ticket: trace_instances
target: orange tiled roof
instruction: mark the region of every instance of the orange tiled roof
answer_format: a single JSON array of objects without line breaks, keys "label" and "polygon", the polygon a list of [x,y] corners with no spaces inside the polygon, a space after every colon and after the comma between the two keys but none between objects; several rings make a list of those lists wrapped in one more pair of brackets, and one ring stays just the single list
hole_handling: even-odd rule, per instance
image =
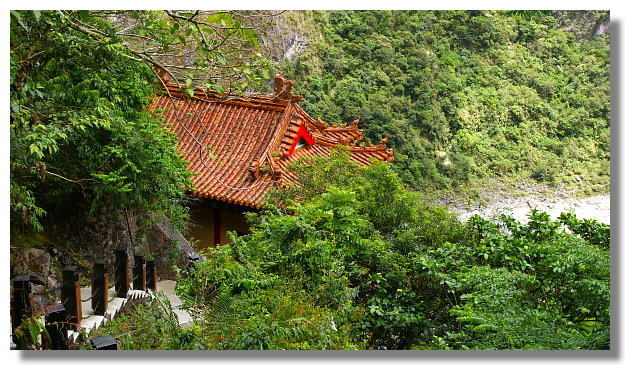
[{"label": "orange tiled roof", "polygon": [[[176,84],[166,83],[167,91],[156,98],[149,109],[164,111],[165,119],[171,130],[177,134],[179,151],[188,162],[190,171],[195,174],[192,178],[195,188],[194,195],[253,208],[261,208],[266,192],[274,186],[295,181],[294,175],[286,171],[287,164],[306,156],[328,155],[336,146],[343,145],[350,150],[352,160],[364,166],[370,165],[372,157],[385,161],[393,161],[393,150],[386,147],[387,137],[380,141],[379,145],[356,145],[363,137],[363,130],[358,129],[357,120],[347,126],[330,125],[320,120],[313,119],[297,103],[303,97],[291,94],[292,81],[288,81],[277,75],[275,92],[268,95],[253,95],[235,98],[224,98],[210,90],[196,90],[191,98]],[[307,143],[304,147],[294,148],[300,142]]]}]

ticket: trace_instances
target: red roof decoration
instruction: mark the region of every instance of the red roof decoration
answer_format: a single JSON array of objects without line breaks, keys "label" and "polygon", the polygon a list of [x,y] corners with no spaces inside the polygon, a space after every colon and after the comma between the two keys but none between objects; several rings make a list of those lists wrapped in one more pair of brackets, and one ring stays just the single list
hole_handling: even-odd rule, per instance
[{"label": "red roof decoration", "polygon": [[[376,146],[356,143],[363,138],[363,130],[358,129],[359,118],[349,125],[328,124],[320,119],[315,120],[296,103],[303,98],[290,92],[294,82],[276,75],[274,93],[266,95],[252,95],[234,98],[226,98],[211,90],[195,90],[191,97],[179,86],[168,81],[165,86],[166,90],[151,103],[150,110],[164,110],[165,121],[178,138],[178,150],[189,163],[189,170],[195,174],[192,178],[195,188],[194,195],[253,208],[262,208],[265,193],[275,186],[294,182],[295,177],[285,170],[289,163],[307,156],[327,155],[342,144],[350,150],[352,160],[363,166],[369,166],[373,158],[383,161],[393,161],[393,150],[386,147],[387,136]],[[296,148],[301,139],[307,145]]]},{"label": "red roof decoration", "polygon": [[311,146],[315,144],[315,141],[308,131],[304,125],[301,125],[289,151],[289,155],[290,157],[298,146],[299,143],[302,139],[307,145]]}]

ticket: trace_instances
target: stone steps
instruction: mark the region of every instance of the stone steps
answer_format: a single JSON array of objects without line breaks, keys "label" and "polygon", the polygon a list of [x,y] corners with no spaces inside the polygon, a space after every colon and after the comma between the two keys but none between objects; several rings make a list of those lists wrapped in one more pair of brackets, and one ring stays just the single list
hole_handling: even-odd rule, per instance
[{"label": "stone steps", "polygon": [[126,298],[115,297],[117,294],[114,287],[110,288],[108,292],[108,296],[109,300],[105,315],[94,315],[94,311],[91,306],[91,302],[89,298],[91,295],[91,287],[81,288],[82,304],[82,320],[77,331],[71,330],[67,331],[68,337],[71,342],[77,342],[81,331],[87,334],[92,330],[101,327],[107,322],[116,318],[120,312],[134,300],[139,300],[150,297],[150,293],[142,290],[129,290]]},{"label": "stone steps", "polygon": [[173,311],[176,315],[178,319],[178,322],[181,327],[188,327],[193,320],[192,316],[186,311],[181,308],[182,302],[175,292],[176,282],[172,280],[162,280],[157,282],[157,291],[160,291],[164,293],[168,299],[172,307]]},{"label": "stone steps", "polygon": [[[91,294],[91,287],[81,288],[82,301],[89,300],[82,303],[82,320],[78,331],[68,330],[68,338],[73,342],[77,342],[81,331],[88,333],[92,330],[101,327],[107,322],[116,318],[121,311],[135,300],[140,300],[150,297],[151,293],[140,290],[129,290],[127,297],[123,298],[116,297],[116,292],[114,287],[109,289],[109,301],[105,315],[94,315],[89,298]],[[182,327],[188,327],[193,320],[192,316],[185,310],[181,308],[182,302],[175,292],[176,282],[172,280],[162,280],[157,282],[157,291],[163,292],[167,297],[178,320],[178,324]]]}]

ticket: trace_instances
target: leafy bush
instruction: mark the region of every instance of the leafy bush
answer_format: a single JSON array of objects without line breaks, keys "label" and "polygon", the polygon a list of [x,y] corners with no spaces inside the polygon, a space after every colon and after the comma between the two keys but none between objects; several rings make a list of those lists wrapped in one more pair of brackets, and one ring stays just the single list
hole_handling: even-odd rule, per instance
[{"label": "leafy bush", "polygon": [[610,226],[592,219],[578,219],[571,213],[563,213],[559,216],[559,220],[569,228],[574,233],[580,236],[589,242],[605,250],[610,250]]},{"label": "leafy bush", "polygon": [[[47,214],[62,214],[68,206],[82,203],[93,211],[106,204],[115,209],[134,208],[149,212],[168,214],[176,222],[182,221],[183,207],[178,204],[184,191],[190,184],[184,161],[176,154],[176,137],[166,130],[161,119],[145,110],[154,91],[155,75],[146,65],[131,58],[129,50],[117,39],[105,41],[71,27],[72,20],[61,12],[11,11],[11,18],[10,104],[11,112],[11,230],[17,233],[43,229],[41,218]],[[98,16],[83,21],[114,35],[114,24]]]},{"label": "leafy bush", "polygon": [[477,234],[476,241],[470,246],[447,245],[424,255],[418,260],[422,270],[438,276],[457,300],[449,312],[454,318],[453,329],[419,347],[430,349],[450,348],[455,349],[609,349],[609,302],[610,260],[607,253],[590,243],[563,231],[559,222],[551,221],[546,213],[534,211],[528,223],[524,225],[509,217],[502,217],[499,225],[476,216],[470,219],[470,225]]},{"label": "leafy bush", "polygon": [[[364,169],[348,166],[346,153],[318,159],[296,166],[295,172],[307,187],[295,186],[273,195],[272,202],[291,202],[284,212],[275,208],[250,216],[251,234],[234,238],[231,244],[216,248],[210,258],[181,280],[178,291],[185,303],[198,316],[208,348],[229,349],[607,349],[609,345],[610,310],[610,261],[608,252],[594,244],[602,235],[602,231],[567,232],[560,221],[553,221],[546,213],[534,211],[525,225],[505,215],[492,222],[476,216],[464,225],[445,209],[431,207],[419,201],[417,195],[406,189],[388,163],[378,163]],[[326,178],[335,166],[342,166],[342,176]],[[568,216],[569,223],[575,223],[575,217]]]},{"label": "leafy bush", "polygon": [[169,301],[163,293],[156,293],[154,298],[149,299],[148,302],[134,306],[132,310],[128,311],[109,322],[104,326],[91,331],[85,338],[79,349],[89,350],[93,349],[90,339],[112,335],[118,343],[119,349],[124,350],[191,350],[204,349],[203,343],[197,327],[183,328],[179,326],[178,319],[173,311]]}]

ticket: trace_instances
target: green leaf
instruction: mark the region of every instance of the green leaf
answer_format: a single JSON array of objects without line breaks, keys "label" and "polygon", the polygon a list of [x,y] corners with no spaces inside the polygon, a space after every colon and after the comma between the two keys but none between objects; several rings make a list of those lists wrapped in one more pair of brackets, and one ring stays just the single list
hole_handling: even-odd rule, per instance
[{"label": "green leaf", "polygon": [[39,336],[41,330],[39,325],[34,323],[29,323],[28,326],[30,337],[33,343],[37,343]]},{"label": "green leaf", "polygon": [[479,333],[480,333],[488,331],[495,331],[499,329],[495,326],[490,324],[480,324],[472,329],[474,332]]},{"label": "green leaf", "polygon": [[22,19],[21,12],[16,10],[10,10],[10,14],[18,23],[21,27],[27,30],[28,30],[28,27],[24,24]]},{"label": "green leaf", "polygon": [[30,143],[29,148],[31,154],[36,154],[41,155],[41,151],[38,145],[36,144],[31,144]]},{"label": "green leaf", "polygon": [[209,23],[217,23],[225,15],[222,13],[217,13],[211,15],[206,18],[206,22]]}]

